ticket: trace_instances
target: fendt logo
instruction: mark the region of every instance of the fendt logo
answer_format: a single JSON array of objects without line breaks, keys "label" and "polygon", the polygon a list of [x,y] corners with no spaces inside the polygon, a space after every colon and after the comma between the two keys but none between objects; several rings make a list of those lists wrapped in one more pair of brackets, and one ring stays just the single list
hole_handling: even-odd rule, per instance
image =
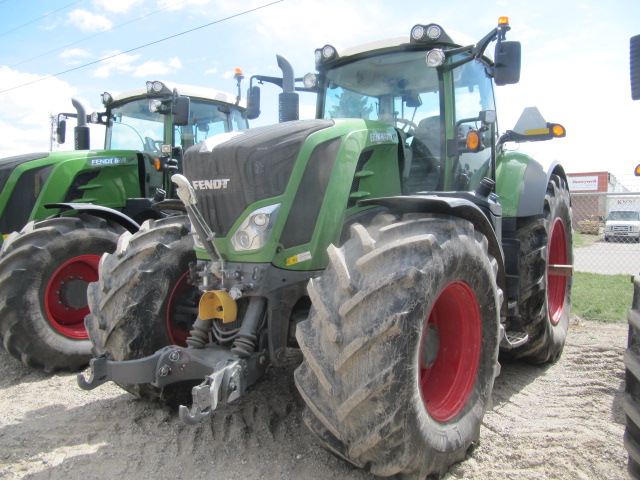
[{"label": "fendt logo", "polygon": [[226,189],[231,179],[225,179],[200,180],[195,180],[191,182],[195,190],[212,189]]}]

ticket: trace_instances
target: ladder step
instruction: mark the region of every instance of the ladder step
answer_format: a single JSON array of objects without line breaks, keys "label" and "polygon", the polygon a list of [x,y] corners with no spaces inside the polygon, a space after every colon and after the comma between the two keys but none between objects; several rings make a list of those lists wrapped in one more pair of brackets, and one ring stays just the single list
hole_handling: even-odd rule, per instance
[{"label": "ladder step", "polygon": [[528,333],[521,331],[507,331],[501,343],[501,347],[506,349],[510,349],[521,346],[526,343],[529,339]]}]

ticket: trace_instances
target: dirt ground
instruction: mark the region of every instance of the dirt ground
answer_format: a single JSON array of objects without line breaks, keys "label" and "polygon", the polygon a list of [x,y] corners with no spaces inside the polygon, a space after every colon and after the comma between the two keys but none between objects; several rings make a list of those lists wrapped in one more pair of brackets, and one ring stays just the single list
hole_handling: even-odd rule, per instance
[{"label": "dirt ground", "polygon": [[[265,379],[251,388],[245,396],[234,403],[220,407],[212,418],[195,427],[183,425],[174,411],[160,405],[138,400],[111,384],[86,393],[78,388],[73,374],[51,375],[27,368],[0,349],[0,479],[101,479],[121,478],[254,480],[259,479],[376,479],[324,451],[314,441],[301,420],[302,402],[293,384],[293,371],[301,359],[299,352],[291,351],[286,368],[270,369]],[[494,390],[494,409],[486,414],[480,442],[464,461],[451,467],[445,479],[626,479],[626,456],[622,441],[624,422],[621,401],[624,388],[623,356],[628,331],[625,323],[609,324],[574,320],[561,361],[545,369],[517,363],[504,363]]]}]

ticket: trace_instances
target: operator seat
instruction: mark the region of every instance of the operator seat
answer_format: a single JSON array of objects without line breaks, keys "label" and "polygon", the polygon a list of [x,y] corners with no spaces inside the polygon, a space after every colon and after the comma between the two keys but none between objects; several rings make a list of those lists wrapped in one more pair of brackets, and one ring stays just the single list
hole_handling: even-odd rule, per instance
[{"label": "operator seat", "polygon": [[404,175],[404,181],[406,186],[412,194],[421,191],[435,190],[437,186],[440,173],[441,131],[440,116],[431,116],[420,121],[416,130],[411,144],[412,156],[410,165],[407,165]]}]

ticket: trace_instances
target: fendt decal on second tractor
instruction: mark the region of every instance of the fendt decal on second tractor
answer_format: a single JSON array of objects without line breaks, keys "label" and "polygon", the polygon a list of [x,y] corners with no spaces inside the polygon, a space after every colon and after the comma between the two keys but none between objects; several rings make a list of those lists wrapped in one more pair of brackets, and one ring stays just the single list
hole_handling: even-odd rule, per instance
[{"label": "fendt decal on second tractor", "polygon": [[[329,44],[315,51],[317,72],[304,77],[304,88],[317,93],[317,119],[262,127],[195,145],[184,154],[184,175],[173,175],[190,222],[169,220],[143,232],[122,235],[116,251],[102,258],[99,281],[88,288],[90,311],[86,324],[96,354],[89,379],[79,374],[79,386],[89,390],[111,379],[136,396],[177,403],[192,395],[191,407],[180,406],[180,418],[191,424],[209,416],[220,404],[238,399],[269,365],[281,365],[288,346],[299,346],[305,359],[295,372],[295,383],[306,405],[305,422],[324,447],[351,463],[377,475],[416,478],[443,474],[477,439],[499,367],[498,353],[540,364],[560,358],[568,326],[572,267],[572,237],[570,200],[564,168],[555,163],[547,171],[528,155],[507,151],[506,143],[545,140],[566,135],[562,125],[546,123],[535,108],[527,109],[514,129],[498,137],[493,87],[519,81],[521,44],[504,40],[509,21],[505,18],[477,44],[455,37],[436,24],[416,25],[409,36],[383,40],[339,52]],[[176,286],[186,276],[192,285],[194,325],[183,324],[180,332],[166,307],[187,291]],[[193,189],[193,180],[230,179],[226,189]],[[287,112],[297,107],[292,88],[286,88],[280,103]],[[248,94],[248,113],[259,111],[257,85]],[[484,50],[495,41],[494,61]]]},{"label": "fendt decal on second tractor", "polygon": [[[51,371],[62,369],[75,370],[88,364],[91,357],[91,344],[84,325],[84,318],[89,312],[86,297],[87,284],[98,280],[98,264],[102,253],[114,251],[120,234],[125,231],[136,232],[145,220],[155,221],[166,217],[168,212],[184,211],[184,206],[175,197],[170,175],[182,171],[181,151],[215,134],[247,129],[246,109],[238,96],[212,89],[149,81],[145,87],[117,95],[102,94],[105,110],[88,117],[81,103],[73,99],[78,114],[60,114],[57,132],[59,143],[64,143],[67,117],[77,117],[74,151],[30,154],[0,160],[0,232],[4,240],[0,254],[0,339],[5,350],[28,365]],[[105,150],[90,150],[88,121],[105,126]]]}]

